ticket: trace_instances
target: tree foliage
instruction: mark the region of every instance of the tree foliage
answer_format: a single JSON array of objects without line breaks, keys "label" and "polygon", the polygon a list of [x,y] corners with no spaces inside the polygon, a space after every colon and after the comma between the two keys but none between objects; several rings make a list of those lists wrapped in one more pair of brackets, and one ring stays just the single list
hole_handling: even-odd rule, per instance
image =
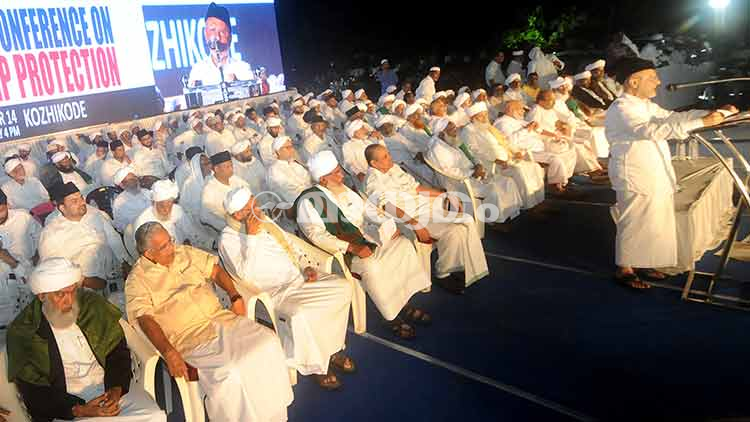
[{"label": "tree foliage", "polygon": [[566,33],[580,25],[580,20],[574,7],[548,23],[544,18],[543,7],[537,6],[528,16],[525,27],[521,28],[516,28],[506,31],[503,35],[503,43],[508,49],[520,48],[531,45],[538,46],[544,50],[551,48],[560,42]]}]

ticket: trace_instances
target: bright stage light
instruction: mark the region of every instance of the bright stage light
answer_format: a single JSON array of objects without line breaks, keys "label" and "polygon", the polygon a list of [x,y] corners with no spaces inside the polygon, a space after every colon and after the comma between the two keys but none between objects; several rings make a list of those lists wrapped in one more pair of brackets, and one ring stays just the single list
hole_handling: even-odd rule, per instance
[{"label": "bright stage light", "polygon": [[711,8],[719,10],[720,9],[724,9],[729,5],[730,1],[731,0],[709,0],[709,5]]}]

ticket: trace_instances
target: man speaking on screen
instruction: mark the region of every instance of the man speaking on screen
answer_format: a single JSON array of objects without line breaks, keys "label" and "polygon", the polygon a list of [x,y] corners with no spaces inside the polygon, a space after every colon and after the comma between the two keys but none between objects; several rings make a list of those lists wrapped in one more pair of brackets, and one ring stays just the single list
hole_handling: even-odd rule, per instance
[{"label": "man speaking on screen", "polygon": [[230,48],[232,37],[230,18],[227,8],[212,2],[208,7],[205,18],[204,39],[210,54],[203,60],[194,64],[189,75],[188,86],[193,87],[200,85],[216,85],[222,82],[244,81],[254,79],[254,74],[249,63],[230,56]]}]

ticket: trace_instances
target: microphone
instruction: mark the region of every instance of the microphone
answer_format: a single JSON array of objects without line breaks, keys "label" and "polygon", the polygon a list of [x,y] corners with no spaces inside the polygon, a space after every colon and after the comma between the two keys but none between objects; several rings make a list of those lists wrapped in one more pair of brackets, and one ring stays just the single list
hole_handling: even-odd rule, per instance
[{"label": "microphone", "polygon": [[735,77],[737,78],[716,79],[718,80],[701,81],[684,83],[669,84],[666,86],[667,91],[673,92],[681,89],[709,85],[721,84],[738,81],[750,81],[750,77]]},{"label": "microphone", "polygon": [[208,49],[214,51],[218,49],[218,37],[214,36],[207,41]]}]

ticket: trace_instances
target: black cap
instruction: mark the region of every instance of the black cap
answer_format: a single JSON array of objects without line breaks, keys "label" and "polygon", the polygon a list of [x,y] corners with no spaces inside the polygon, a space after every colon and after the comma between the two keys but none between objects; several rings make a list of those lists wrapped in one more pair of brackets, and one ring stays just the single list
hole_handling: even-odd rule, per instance
[{"label": "black cap", "polygon": [[58,183],[53,186],[52,187],[49,192],[52,200],[59,203],[63,201],[65,197],[72,194],[77,192],[80,193],[80,191],[77,187],[73,182],[68,182],[66,183]]},{"label": "black cap", "polygon": [[124,146],[123,142],[119,140],[114,140],[116,141],[112,141],[109,145],[110,150],[114,152],[118,147],[124,147]]},{"label": "black cap", "polygon": [[152,136],[153,138],[153,132],[145,129],[141,129],[137,131],[137,135],[136,135],[139,140],[141,140],[145,137],[148,136]]},{"label": "black cap", "polygon": [[347,117],[351,117],[361,111],[358,107],[358,106],[355,105],[346,111],[346,115]]},{"label": "black cap", "polygon": [[7,204],[7,197],[5,193],[1,190],[0,191],[0,205],[4,205]]},{"label": "black cap", "polygon": [[231,156],[229,152],[227,151],[223,151],[218,153],[211,156],[210,159],[211,164],[215,166],[224,162],[229,161],[231,160]]},{"label": "black cap", "polygon": [[319,114],[315,111],[316,110],[310,109],[303,114],[303,121],[309,124],[312,123],[312,119]]},{"label": "black cap", "polygon": [[186,155],[187,160],[191,160],[194,156],[203,152],[202,148],[195,146],[193,146],[188,148],[185,152],[185,157]]},{"label": "black cap", "polygon": [[618,83],[623,84],[632,74],[649,69],[655,69],[655,65],[652,61],[636,57],[623,57],[614,66],[616,70],[615,74],[615,78]]},{"label": "black cap", "polygon": [[214,1],[208,7],[205,17],[207,20],[209,17],[213,17],[223,21],[231,29],[230,16],[227,8],[222,6],[217,5]]},{"label": "black cap", "polygon": [[103,148],[107,148],[109,147],[109,143],[105,141],[100,141],[96,143],[96,147],[99,148],[99,147]]},{"label": "black cap", "polygon": [[264,116],[269,114],[270,113],[276,113],[276,109],[274,107],[268,106],[263,108],[263,114]]},{"label": "black cap", "polygon": [[319,114],[314,114],[316,115],[312,116],[309,122],[309,124],[320,123],[327,123],[325,119]]}]

